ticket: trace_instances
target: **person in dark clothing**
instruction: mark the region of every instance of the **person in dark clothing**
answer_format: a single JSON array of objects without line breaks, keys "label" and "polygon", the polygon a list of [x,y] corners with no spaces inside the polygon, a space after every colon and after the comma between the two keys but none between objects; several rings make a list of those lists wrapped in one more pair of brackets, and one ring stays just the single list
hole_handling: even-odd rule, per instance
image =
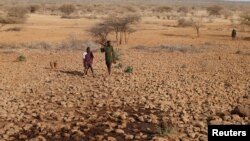
[{"label": "person in dark clothing", "polygon": [[92,73],[94,77],[94,73],[92,65],[93,63],[94,56],[91,50],[90,51],[90,47],[87,47],[87,51],[86,52],[88,53],[85,54],[84,63],[85,71],[84,69],[84,73],[86,76],[89,68],[90,68],[92,72]]},{"label": "person in dark clothing", "polygon": [[103,46],[103,48],[101,48],[101,52],[104,52],[105,54],[105,60],[109,75],[111,75],[112,62],[113,63],[115,63],[115,55],[114,51],[113,46],[112,46],[110,41],[107,41],[106,44],[102,44]]},{"label": "person in dark clothing", "polygon": [[236,39],[236,30],[234,28],[232,31],[232,38],[233,40]]}]

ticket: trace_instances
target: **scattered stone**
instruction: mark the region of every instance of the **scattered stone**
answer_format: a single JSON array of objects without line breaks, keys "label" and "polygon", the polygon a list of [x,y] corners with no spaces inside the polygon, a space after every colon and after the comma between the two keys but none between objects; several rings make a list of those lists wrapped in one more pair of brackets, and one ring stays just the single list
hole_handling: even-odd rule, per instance
[{"label": "scattered stone", "polygon": [[117,141],[116,138],[112,137],[108,137],[108,141]]},{"label": "scattered stone", "polygon": [[124,130],[120,129],[116,129],[115,132],[119,134],[124,134]]},{"label": "scattered stone", "polygon": [[127,140],[131,140],[135,138],[134,137],[133,135],[125,135],[125,139]]},{"label": "scattered stone", "polygon": [[246,105],[242,106],[244,105],[240,105],[238,107],[237,105],[234,109],[234,111],[233,109],[231,113],[233,114],[236,114],[242,117],[250,117],[250,105]]}]

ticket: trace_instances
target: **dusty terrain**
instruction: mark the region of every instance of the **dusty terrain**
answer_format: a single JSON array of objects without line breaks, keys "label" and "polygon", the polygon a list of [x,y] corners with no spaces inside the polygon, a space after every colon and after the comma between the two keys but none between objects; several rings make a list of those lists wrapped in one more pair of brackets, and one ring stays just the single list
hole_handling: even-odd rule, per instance
[{"label": "dusty terrain", "polygon": [[[88,76],[83,76],[82,57],[83,50],[52,50],[21,48],[1,48],[0,57],[0,140],[83,140],[107,140],[111,141],[134,140],[180,140],[185,141],[192,140],[207,141],[207,124],[250,124],[249,110],[250,102],[250,47],[250,42],[241,38],[249,36],[249,32],[238,32],[238,40],[230,40],[231,27],[227,21],[220,20],[215,23],[208,24],[202,29],[201,37],[197,38],[193,28],[178,28],[164,25],[172,25],[173,21],[160,20],[155,18],[143,18],[138,27],[138,31],[130,37],[129,44],[117,47],[121,55],[119,61],[114,65],[112,76],[107,76],[104,60],[104,55],[98,51],[94,52],[94,66],[96,77]],[[66,40],[70,34],[76,34],[78,39],[87,40],[92,40],[86,30],[99,20],[84,19],[62,19],[58,16],[53,16],[32,14],[19,32],[0,31],[0,42],[4,44],[17,43],[37,42],[42,41],[56,43]],[[58,69],[50,70],[49,64],[50,60],[58,60]],[[21,62],[16,61],[17,56],[24,54],[28,60]],[[133,66],[133,73],[128,74],[123,71],[128,66]]]}]

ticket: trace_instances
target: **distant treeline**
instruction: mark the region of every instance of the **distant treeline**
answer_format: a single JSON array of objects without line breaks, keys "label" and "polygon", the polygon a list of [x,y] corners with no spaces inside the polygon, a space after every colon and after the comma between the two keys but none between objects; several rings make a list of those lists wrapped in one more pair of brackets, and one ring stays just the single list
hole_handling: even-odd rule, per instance
[{"label": "distant treeline", "polygon": [[61,3],[102,3],[119,4],[123,3],[124,4],[130,4],[128,3],[135,4],[141,4],[139,3],[146,4],[174,4],[178,5],[187,4],[201,5],[208,4],[237,4],[241,5],[247,3],[243,1],[242,2],[238,1],[237,3],[233,2],[229,2],[226,0],[1,0],[0,3],[20,4],[29,3],[49,3],[51,4],[56,3],[60,4]]}]

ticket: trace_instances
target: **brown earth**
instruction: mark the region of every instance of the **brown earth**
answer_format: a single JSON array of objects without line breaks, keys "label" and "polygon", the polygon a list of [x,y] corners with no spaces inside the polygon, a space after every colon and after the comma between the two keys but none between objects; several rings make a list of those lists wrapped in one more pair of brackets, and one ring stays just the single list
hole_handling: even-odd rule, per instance
[{"label": "brown earth", "polygon": [[[183,140],[207,140],[207,124],[250,124],[250,117],[245,114],[233,112],[239,104],[245,110],[237,110],[244,112],[250,103],[250,55],[249,42],[241,39],[248,36],[249,32],[238,32],[238,40],[232,41],[230,37],[231,29],[228,22],[222,20],[213,24],[207,24],[202,30],[200,38],[196,38],[195,31],[191,28],[181,28],[165,26],[175,24],[174,21],[159,20],[151,18],[144,18],[140,24],[137,32],[131,36],[129,44],[118,47],[121,54],[120,59],[113,67],[112,77],[107,75],[104,57],[99,51],[95,52],[94,69],[97,77],[83,76],[82,57],[83,50],[59,50],[53,51],[41,49],[18,48],[12,49],[2,47],[0,54],[0,102],[0,140],[104,140]],[[86,19],[66,20],[55,16],[31,15],[26,24],[22,25],[23,29],[19,32],[0,32],[1,43],[23,43],[35,41],[43,41],[56,43],[66,39],[71,34],[76,34],[79,39],[86,40],[92,40],[86,30],[99,20]],[[49,62],[55,59],[58,63],[58,68],[54,70],[49,69]],[[17,57],[22,54],[26,55],[27,60],[22,62],[16,61]],[[133,73],[128,74],[123,71],[128,66],[133,66]]]}]

